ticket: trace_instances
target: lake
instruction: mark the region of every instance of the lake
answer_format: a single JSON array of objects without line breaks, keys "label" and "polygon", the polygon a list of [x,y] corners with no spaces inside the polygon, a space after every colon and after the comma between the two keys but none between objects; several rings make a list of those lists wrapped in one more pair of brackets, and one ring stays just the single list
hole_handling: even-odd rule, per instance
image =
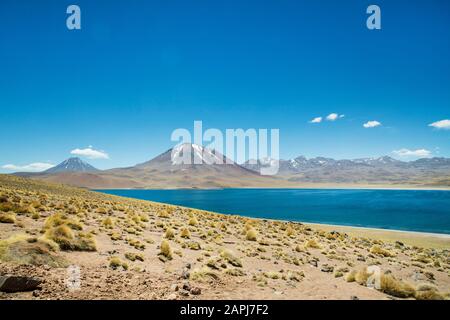
[{"label": "lake", "polygon": [[450,191],[406,190],[380,190],[306,189],[222,189],[218,190],[96,190],[105,193],[127,197],[166,203],[228,214],[237,214],[250,217],[351,226],[450,234]]}]

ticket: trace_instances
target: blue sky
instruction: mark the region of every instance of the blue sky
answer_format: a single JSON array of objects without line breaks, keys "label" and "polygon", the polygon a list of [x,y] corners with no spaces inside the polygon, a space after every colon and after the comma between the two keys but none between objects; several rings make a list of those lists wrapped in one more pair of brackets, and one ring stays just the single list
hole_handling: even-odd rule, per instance
[{"label": "blue sky", "polygon": [[[450,156],[450,130],[433,128],[429,124],[450,118],[450,2],[446,0],[411,1],[395,0],[370,2],[357,0],[336,1],[316,0],[234,0],[86,1],[82,0],[62,1],[1,0],[0,6],[0,172],[9,172],[4,165],[24,166],[34,163],[58,163],[67,158],[72,150],[90,148],[108,153],[109,159],[84,159],[100,168],[128,166],[148,160],[171,147],[170,135],[175,128],[193,129],[193,120],[202,120],[205,128],[280,128],[280,157],[289,158],[300,155],[351,158],[387,155],[410,159],[391,153],[395,150],[427,150],[431,156]],[[366,27],[366,7],[371,4],[380,5],[382,15],[382,30],[369,31]],[[71,4],[79,5],[82,12],[82,30],[70,31],[66,28],[66,7]],[[379,121],[381,125],[370,129],[362,126],[369,121]],[[331,113],[345,116],[334,121],[324,120]],[[322,123],[308,123],[316,117],[323,117]]]}]

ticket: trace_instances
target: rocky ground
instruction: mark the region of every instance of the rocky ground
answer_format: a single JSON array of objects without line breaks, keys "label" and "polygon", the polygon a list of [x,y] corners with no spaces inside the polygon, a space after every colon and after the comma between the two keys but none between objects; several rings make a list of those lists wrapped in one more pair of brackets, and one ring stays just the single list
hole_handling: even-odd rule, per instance
[{"label": "rocky ground", "polygon": [[[296,223],[252,219],[106,195],[81,189],[8,176],[0,175],[0,299],[448,299],[450,290],[450,241],[439,248],[413,246],[404,241],[396,241],[392,234],[388,241],[378,238],[355,236],[339,231]],[[28,288],[21,288],[17,275],[38,280]],[[2,292],[2,278],[4,288],[16,286],[18,292]]]}]

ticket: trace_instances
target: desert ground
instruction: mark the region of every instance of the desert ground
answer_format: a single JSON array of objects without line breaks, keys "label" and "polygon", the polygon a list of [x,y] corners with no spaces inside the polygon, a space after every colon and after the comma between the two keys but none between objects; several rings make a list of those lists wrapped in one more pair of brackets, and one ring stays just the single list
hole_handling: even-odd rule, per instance
[{"label": "desert ground", "polygon": [[245,218],[237,215],[226,215],[157,203],[107,195],[79,188],[0,174],[0,277],[23,276],[37,280],[35,286],[26,292],[0,292],[1,299],[210,299],[450,299],[450,236],[437,235],[317,225]]}]

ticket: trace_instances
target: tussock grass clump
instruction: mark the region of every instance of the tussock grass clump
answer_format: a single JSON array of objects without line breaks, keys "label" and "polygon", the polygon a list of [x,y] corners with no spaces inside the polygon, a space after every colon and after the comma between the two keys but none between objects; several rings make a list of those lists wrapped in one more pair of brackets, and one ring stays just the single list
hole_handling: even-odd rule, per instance
[{"label": "tussock grass clump", "polygon": [[12,224],[16,222],[16,218],[14,213],[12,212],[8,212],[10,213],[0,213],[0,223],[11,224]]},{"label": "tussock grass clump", "polygon": [[282,278],[283,280],[300,282],[301,281],[302,281],[305,276],[304,272],[302,271],[287,271],[287,272],[282,274]]},{"label": "tussock grass clump", "polygon": [[110,267],[114,270],[116,270],[120,268],[123,268],[123,270],[128,270],[129,267],[127,263],[123,261],[118,257],[111,257],[109,264]]},{"label": "tussock grass clump", "polygon": [[146,245],[137,239],[128,238],[127,241],[128,244],[133,247],[139,250],[144,250],[146,246],[144,246]]},{"label": "tussock grass clump", "polygon": [[96,251],[96,244],[95,240],[91,234],[81,234],[75,235],[74,231],[67,225],[64,224],[50,229],[48,229],[45,233],[44,237],[55,242],[58,244],[61,250],[70,251]]},{"label": "tussock grass clump", "polygon": [[373,274],[368,272],[366,267],[365,267],[356,272],[354,277],[356,282],[361,285],[367,285],[367,281],[371,275]]},{"label": "tussock grass clump", "polygon": [[102,222],[102,226],[104,226],[106,228],[110,229],[114,228],[115,223],[111,217],[109,217],[105,218]]},{"label": "tussock grass clump", "polygon": [[321,247],[319,243],[314,239],[310,239],[310,240],[305,241],[304,247],[307,248],[321,249]]},{"label": "tussock grass clump", "polygon": [[75,230],[81,230],[83,229],[83,225],[78,221],[77,220],[68,218],[68,216],[60,213],[57,213],[47,218],[44,224],[44,229],[49,229],[53,227],[57,227],[62,225],[66,225],[72,229]]},{"label": "tussock grass clump", "polygon": [[108,212],[106,208],[102,207],[100,207],[96,209],[96,213],[104,214],[108,214],[106,213]]},{"label": "tussock grass clump", "polygon": [[143,254],[141,253],[126,253],[125,256],[127,259],[134,262],[135,261],[139,261],[144,262],[145,259]]},{"label": "tussock grass clump", "polygon": [[165,210],[161,210],[160,212],[159,210],[158,217],[161,218],[166,219],[170,217],[170,216],[169,212]]},{"label": "tussock grass clump", "polygon": [[195,241],[188,241],[186,244],[187,247],[191,250],[201,250],[201,246],[200,243],[199,243]]},{"label": "tussock grass clump", "polygon": [[278,272],[274,271],[267,271],[269,272],[264,272],[263,274],[266,278],[273,279],[275,280],[280,279],[282,278],[282,274]]},{"label": "tussock grass clump", "polygon": [[175,233],[173,229],[169,227],[169,228],[166,229],[165,234],[165,238],[169,239],[173,239],[175,237]]},{"label": "tussock grass clump", "polygon": [[349,272],[345,275],[345,278],[344,278],[346,282],[355,282],[356,270],[353,270]]},{"label": "tussock grass clump", "polygon": [[121,234],[117,232],[113,232],[110,236],[111,240],[115,241],[120,240],[122,239],[122,235]]},{"label": "tussock grass clump", "polygon": [[160,254],[159,252],[160,257],[164,257],[166,259],[171,260],[173,259],[173,255],[172,250],[168,241],[164,240],[163,240],[160,246]]},{"label": "tussock grass clump", "polygon": [[235,255],[232,251],[228,249],[225,249],[220,252],[220,256],[230,264],[236,267],[242,267],[242,263],[240,259],[236,256]]},{"label": "tussock grass clump", "polygon": [[438,290],[435,286],[428,284],[422,284],[418,286],[417,286],[416,290],[415,297],[418,300],[444,300],[445,298],[442,294],[438,292]]},{"label": "tussock grass clump", "polygon": [[289,238],[290,237],[294,236],[295,231],[294,230],[291,226],[288,226],[286,229],[286,234]]},{"label": "tussock grass clump", "polygon": [[395,255],[387,250],[382,248],[378,245],[371,246],[370,253],[385,257],[394,257]]},{"label": "tussock grass clump", "polygon": [[246,240],[251,241],[257,241],[257,231],[255,229],[251,228],[247,230],[246,236]]},{"label": "tussock grass clump", "polygon": [[245,276],[246,274],[242,269],[236,268],[229,268],[225,270],[224,273],[228,275],[237,277],[241,276]]},{"label": "tussock grass clump", "polygon": [[216,272],[215,272],[208,268],[208,267],[205,266],[201,268],[193,270],[193,271],[190,275],[190,279],[194,281],[198,281],[200,282],[207,281],[214,281],[219,279],[219,277]]},{"label": "tussock grass clump", "polygon": [[67,264],[64,258],[60,257],[57,253],[59,249],[58,245],[52,241],[44,238],[39,238],[18,234],[4,240],[0,240],[0,261],[19,264],[42,265],[47,265],[53,267],[65,267]]},{"label": "tussock grass clump", "polygon": [[404,298],[415,297],[415,289],[409,284],[400,280],[395,279],[393,276],[385,274],[381,276],[380,286],[381,285],[380,291],[395,297]]},{"label": "tussock grass clump", "polygon": [[191,235],[189,229],[187,228],[183,228],[181,231],[180,236],[183,238],[190,239]]},{"label": "tussock grass clump", "polygon": [[188,224],[191,226],[197,226],[199,223],[196,217],[194,216],[193,216],[189,219]]}]

